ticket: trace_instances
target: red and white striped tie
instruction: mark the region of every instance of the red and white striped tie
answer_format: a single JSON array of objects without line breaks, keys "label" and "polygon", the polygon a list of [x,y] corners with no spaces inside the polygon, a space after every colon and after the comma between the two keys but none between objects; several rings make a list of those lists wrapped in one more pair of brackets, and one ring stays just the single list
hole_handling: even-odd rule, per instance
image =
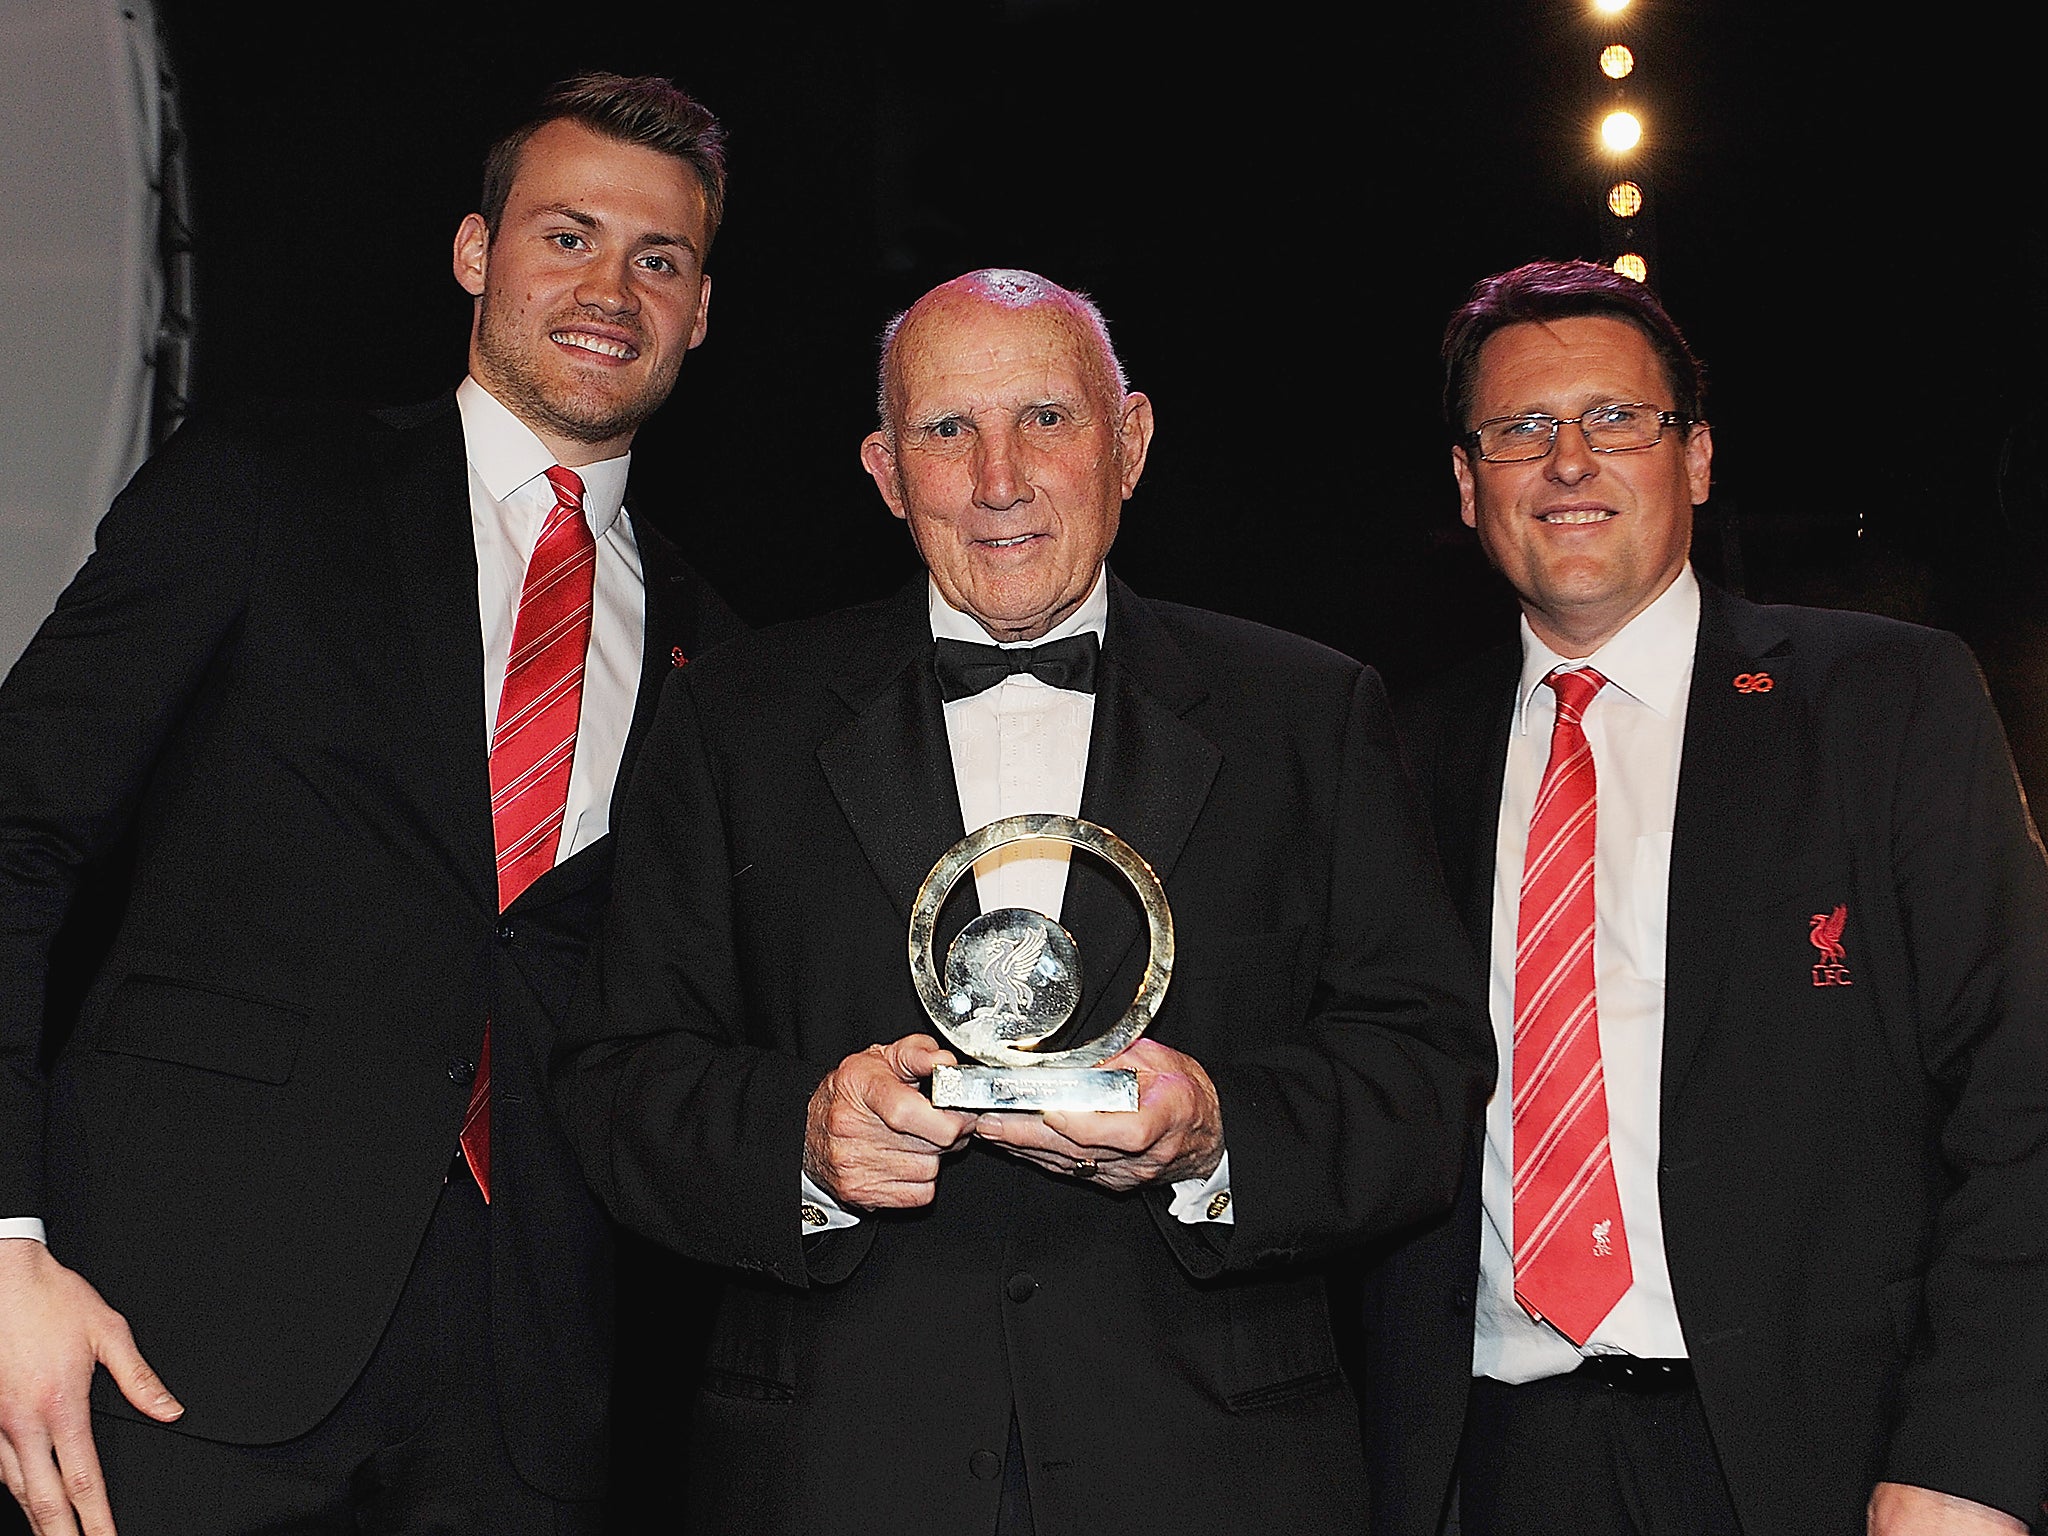
[{"label": "red and white striped tie", "polygon": [[1606,679],[1590,669],[1558,670],[1545,679],[1558,698],[1549,758],[1530,823],[1518,922],[1512,1067],[1514,1279],[1518,1303],[1581,1345],[1632,1285],[1632,1269],[1612,1164],[1608,1110],[1598,1028],[1594,962],[1596,809],[1594,761],[1581,720]]},{"label": "red and white striped tie", "polygon": [[[489,758],[500,910],[508,909],[526,887],[555,864],[573,762],[592,615],[595,545],[583,513],[583,483],[574,472],[556,465],[545,472],[558,496],[527,564]],[[485,1199],[489,1200],[491,1035],[488,1026],[461,1134],[461,1147]]]}]

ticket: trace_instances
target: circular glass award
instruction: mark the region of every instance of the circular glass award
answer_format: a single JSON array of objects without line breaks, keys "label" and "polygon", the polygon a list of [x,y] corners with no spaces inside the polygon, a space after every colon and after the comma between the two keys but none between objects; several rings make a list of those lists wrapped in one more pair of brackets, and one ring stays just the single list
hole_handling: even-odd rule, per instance
[{"label": "circular glass award", "polygon": [[[1136,1072],[1100,1065],[1129,1047],[1148,1028],[1166,994],[1174,961],[1174,926],[1162,884],[1144,858],[1107,828],[1073,817],[1035,812],[994,821],[963,838],[937,861],[919,889],[909,923],[909,962],[919,999],[943,1038],[977,1065],[937,1068],[933,1080],[933,1103],[944,1108],[1136,1110]],[[1081,998],[1081,959],[1072,936],[1052,918],[1026,908],[1001,908],[974,918],[949,945],[942,974],[933,954],[936,916],[960,878],[985,854],[1010,844],[1036,840],[1063,842],[1110,863],[1130,882],[1143,910],[1150,941],[1145,970],[1129,1008],[1101,1035],[1063,1051],[1039,1049],[1072,1018]]]}]

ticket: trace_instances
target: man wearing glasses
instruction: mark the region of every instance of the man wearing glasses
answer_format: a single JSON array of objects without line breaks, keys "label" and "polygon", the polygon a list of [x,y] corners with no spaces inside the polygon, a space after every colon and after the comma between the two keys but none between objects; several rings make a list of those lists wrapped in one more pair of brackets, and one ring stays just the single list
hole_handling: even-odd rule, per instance
[{"label": "man wearing glasses", "polygon": [[1967,651],[1950,636],[1865,615],[1755,606],[1697,581],[1688,563],[1693,508],[1708,496],[1712,447],[1696,360],[1654,297],[1638,283],[1587,263],[1541,263],[1483,280],[1448,327],[1445,398],[1463,518],[1521,599],[1521,639],[1436,683],[1408,709],[1403,734],[1465,922],[1489,965],[1500,1076],[1456,1212],[1394,1253],[1370,1279],[1364,1393],[1379,1535],[1426,1536],[1454,1509],[1465,1536],[1625,1532],[1694,1536],[2023,1532],[2048,1483],[2048,883],[1994,713]]}]

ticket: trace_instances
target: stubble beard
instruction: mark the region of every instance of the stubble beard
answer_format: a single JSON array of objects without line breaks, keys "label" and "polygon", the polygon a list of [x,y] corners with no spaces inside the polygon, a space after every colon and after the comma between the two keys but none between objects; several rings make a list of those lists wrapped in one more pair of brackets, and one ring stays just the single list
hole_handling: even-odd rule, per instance
[{"label": "stubble beard", "polygon": [[[665,378],[649,378],[640,390],[624,398],[597,388],[578,389],[550,376],[538,356],[509,323],[500,323],[487,299],[481,307],[476,338],[477,359],[487,367],[490,377],[480,380],[514,413],[569,441],[595,445],[633,434],[664,402],[674,383],[674,370]],[[538,347],[554,346],[546,337],[554,330],[575,323],[571,315],[540,329]]]}]

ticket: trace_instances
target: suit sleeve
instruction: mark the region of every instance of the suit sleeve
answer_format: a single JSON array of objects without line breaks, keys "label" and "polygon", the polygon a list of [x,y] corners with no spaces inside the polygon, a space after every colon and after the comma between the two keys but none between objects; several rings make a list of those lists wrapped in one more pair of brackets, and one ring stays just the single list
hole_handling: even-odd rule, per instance
[{"label": "suit sleeve", "polygon": [[[827,1068],[747,1043],[734,935],[734,882],[722,805],[703,746],[688,669],[669,679],[617,825],[619,853],[606,927],[559,1033],[554,1062],[557,1104],[592,1184],[615,1217],[686,1256],[803,1285],[810,1277],[798,1215],[802,1149],[809,1099]],[[842,1235],[863,1248],[874,1224],[865,1221]]]},{"label": "suit sleeve", "polygon": [[93,552],[0,688],[0,1215],[40,1214],[44,1031],[50,950],[82,877],[128,827],[167,741],[185,716],[241,612],[255,534],[246,468],[182,433],[141,470],[101,522]]},{"label": "suit sleeve", "polygon": [[1419,804],[1403,766],[1380,679],[1368,668],[1356,680],[1344,729],[1332,820],[1325,944],[1316,962],[1306,1027],[1290,1039],[1207,1066],[1217,1086],[1232,1164],[1234,1228],[1190,1227],[1167,1216],[1164,1197],[1153,1202],[1164,1234],[1183,1264],[1196,1274],[1288,1264],[1428,1218],[1450,1206],[1460,1176],[1468,1132],[1493,1082],[1494,1054],[1480,971],[1447,896]]},{"label": "suit sleeve", "polygon": [[1945,1188],[1924,1279],[1923,1325],[1902,1386],[1886,1478],[1933,1488],[2037,1519],[2048,1484],[2048,871],[2020,795],[2002,731],[1969,656],[1958,641],[1935,637],[1912,704],[1902,754],[1893,827],[1895,878],[1915,972],[1915,1004],[1924,1065],[1946,1106],[1938,1142]]}]

